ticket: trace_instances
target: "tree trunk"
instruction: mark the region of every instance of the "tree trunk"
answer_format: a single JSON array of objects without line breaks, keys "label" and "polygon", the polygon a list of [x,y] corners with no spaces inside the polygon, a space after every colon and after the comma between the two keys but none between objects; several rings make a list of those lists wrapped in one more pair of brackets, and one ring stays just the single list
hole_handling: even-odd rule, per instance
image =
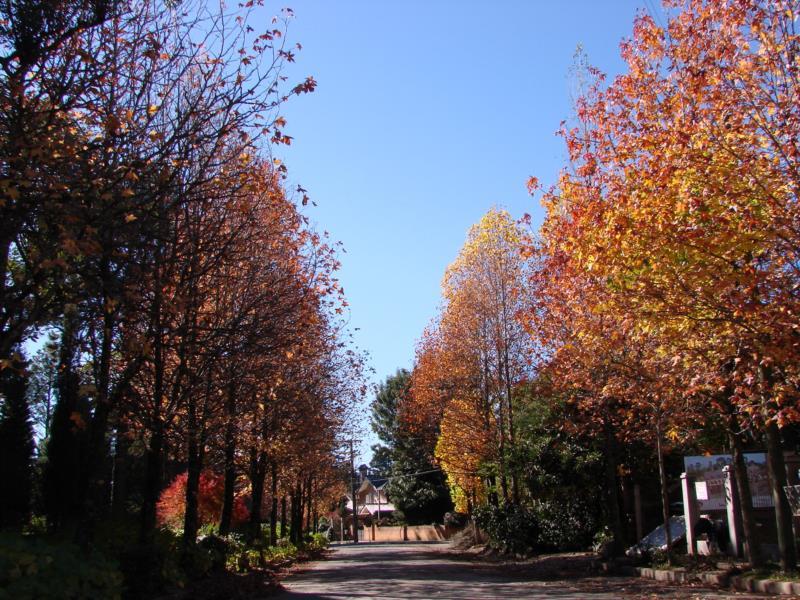
[{"label": "tree trunk", "polygon": [[[163,294],[161,273],[163,248],[160,244],[156,249],[154,266],[153,301],[151,319],[153,334],[153,368],[154,378],[152,394],[153,410],[151,417],[151,436],[146,455],[146,470],[141,517],[140,542],[147,545],[152,542],[156,527],[156,509],[162,485],[163,452],[165,443],[164,425],[161,412],[165,389],[164,382],[164,371],[165,367],[162,306]],[[163,231],[166,223],[163,213],[163,204],[158,202],[158,225],[160,234],[157,243],[162,244],[165,237]]]},{"label": "tree trunk", "polygon": [[758,568],[764,566],[752,504],[752,497],[741,437],[738,431],[739,427],[737,417],[731,413],[729,421],[729,430],[728,434],[732,452],[733,471],[736,486],[738,490],[740,509],[745,546],[746,557],[752,568]]},{"label": "tree trunk", "polygon": [[281,519],[280,534],[280,538],[284,539],[287,535],[287,526],[286,528],[287,520],[286,522],[287,514],[287,499],[285,495],[281,497]]},{"label": "tree trunk", "polygon": [[765,427],[767,446],[767,453],[768,473],[770,478],[772,495],[775,511],[781,569],[785,572],[794,572],[797,568],[797,555],[793,530],[792,513],[784,488],[786,484],[786,471],[781,436],[777,423],[772,419]]},{"label": "tree trunk", "polygon": [[[769,409],[772,403],[766,391],[762,397],[764,414],[768,473],[770,481],[775,514],[781,569],[786,572],[794,572],[797,568],[797,554],[793,529],[793,517],[784,488],[787,484],[786,477],[786,471],[781,434],[777,423],[774,419],[770,418]],[[774,383],[773,371],[769,366],[760,365],[758,369],[759,378],[764,390],[771,390]]]},{"label": "tree trunk", "polygon": [[260,538],[261,530],[261,509],[263,500],[264,484],[266,473],[266,463],[267,459],[265,451],[257,452],[254,448],[251,452],[250,469],[250,476],[252,492],[251,507],[249,521],[249,539],[252,542]]},{"label": "tree trunk", "polygon": [[297,495],[298,499],[296,520],[297,522],[297,528],[296,543],[299,544],[302,542],[304,535],[303,518],[305,503],[305,498],[304,487],[298,476],[298,481],[296,486]]},{"label": "tree trunk", "polygon": [[128,492],[129,460],[128,452],[129,442],[127,438],[127,423],[120,421],[116,427],[113,466],[112,489],[112,502],[111,511],[114,518],[119,519],[125,516],[127,508]]},{"label": "tree trunk", "polygon": [[625,541],[622,519],[620,513],[620,506],[618,490],[616,450],[616,442],[614,430],[612,424],[606,419],[603,424],[605,448],[605,468],[606,508],[614,540],[612,551],[615,556],[621,551]]},{"label": "tree trunk", "polygon": [[276,461],[273,460],[271,464],[271,500],[270,523],[270,533],[269,542],[271,546],[276,546],[278,537],[277,535],[278,519],[278,499],[277,495],[278,487],[278,477]]},{"label": "tree trunk", "polygon": [[290,515],[289,516],[290,520],[289,531],[289,538],[290,542],[295,543],[296,541],[297,528],[296,523],[297,501],[296,489],[293,489],[290,499],[289,508]]},{"label": "tree trunk", "polygon": [[313,476],[310,476],[308,480],[307,486],[306,507],[306,526],[305,528],[306,532],[312,533],[312,517],[313,495]]},{"label": "tree trunk", "polygon": [[499,506],[499,499],[496,490],[496,475],[489,475],[486,479],[486,484],[489,491],[488,498],[489,504],[495,507]]},{"label": "tree trunk", "polygon": [[[512,492],[512,500],[515,505],[519,505],[520,501],[519,485],[517,473],[516,456],[516,435],[514,423],[513,396],[510,368],[510,361],[509,357],[508,344],[506,343],[504,347],[504,376],[505,380],[508,421],[509,440],[511,448],[512,458],[511,478]],[[505,298],[504,300],[504,311],[505,309]]]},{"label": "tree trunk", "polygon": [[220,535],[224,536],[230,534],[235,496],[235,482],[236,474],[235,463],[236,441],[236,405],[235,386],[233,379],[229,382],[226,409],[225,454],[223,506],[221,512],[219,528]]},{"label": "tree trunk", "polygon": [[291,499],[291,515],[290,538],[295,545],[299,545],[302,538],[302,513],[303,507],[302,505],[303,495],[301,482],[297,481]]},{"label": "tree trunk", "polygon": [[200,476],[202,467],[200,459],[200,452],[198,438],[198,431],[196,399],[194,394],[190,394],[188,399],[187,432],[187,478],[185,500],[183,543],[185,551],[195,545],[199,526],[199,514],[198,509]]},{"label": "tree trunk", "polygon": [[662,444],[663,442],[662,438],[663,434],[660,420],[660,416],[656,426],[656,432],[657,454],[662,504],[662,513],[665,530],[666,547],[668,563],[672,565],[672,539],[670,527],[670,517],[668,489]]},{"label": "tree trunk", "polygon": [[156,509],[161,490],[163,474],[163,462],[164,438],[163,425],[159,419],[152,427],[151,438],[146,453],[146,471],[143,494],[143,501],[141,515],[140,541],[144,544],[151,543],[156,529],[157,519]]},{"label": "tree trunk", "polygon": [[[105,496],[101,490],[102,482],[108,479],[100,472],[108,454],[108,446],[106,438],[109,417],[111,412],[110,393],[110,376],[112,344],[116,322],[116,318],[113,310],[104,309],[103,314],[103,322],[98,370],[94,411],[89,425],[88,442],[84,472],[79,484],[80,488],[81,525],[76,532],[76,540],[82,548],[87,548],[93,536],[94,525],[98,517],[99,510]],[[109,306],[110,298],[107,288],[110,275],[108,271],[108,259],[104,257],[101,272],[103,291],[101,300],[103,308]]]}]

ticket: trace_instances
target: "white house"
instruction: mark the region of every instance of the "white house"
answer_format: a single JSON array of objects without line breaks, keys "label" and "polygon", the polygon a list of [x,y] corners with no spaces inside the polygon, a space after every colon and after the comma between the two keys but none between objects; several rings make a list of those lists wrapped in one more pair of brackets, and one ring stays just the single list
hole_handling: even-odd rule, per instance
[{"label": "white house", "polygon": [[[383,479],[376,479],[374,483],[366,474],[366,470],[362,465],[361,472],[361,482],[360,486],[356,492],[358,515],[379,518],[390,516],[392,512],[396,510],[394,505],[390,502],[384,489],[389,480]],[[352,496],[348,493],[346,506],[349,511],[353,510]]]}]

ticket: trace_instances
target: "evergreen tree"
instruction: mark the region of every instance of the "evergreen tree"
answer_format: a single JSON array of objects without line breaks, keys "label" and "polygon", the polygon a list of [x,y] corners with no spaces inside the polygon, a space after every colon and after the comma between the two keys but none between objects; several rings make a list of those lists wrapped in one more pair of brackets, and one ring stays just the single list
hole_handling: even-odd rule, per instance
[{"label": "evergreen tree", "polygon": [[55,404],[56,390],[56,383],[58,372],[59,342],[56,331],[51,331],[45,343],[33,356],[28,365],[27,397],[36,436],[40,441],[49,438]]},{"label": "evergreen tree", "polygon": [[398,423],[397,411],[400,397],[407,392],[410,381],[410,373],[404,369],[398,369],[394,375],[387,377],[386,381],[380,384],[375,397],[371,405],[370,425],[382,444],[372,445],[373,457],[370,467],[384,474],[391,470],[394,459],[393,455],[397,445]]},{"label": "evergreen tree", "polygon": [[76,520],[80,512],[80,497],[79,484],[84,473],[86,453],[86,424],[89,418],[89,410],[86,400],[79,395],[80,377],[78,370],[78,344],[76,336],[77,323],[75,313],[70,313],[65,316],[59,352],[58,374],[56,384],[57,399],[52,418],[51,428],[46,450],[47,461],[44,467],[43,502],[49,529],[56,530]]},{"label": "evergreen tree", "polygon": [[390,474],[391,478],[387,488],[388,496],[409,523],[414,524],[441,521],[445,512],[453,509],[450,495],[443,475],[432,461],[433,448],[428,448],[422,440],[403,428],[397,411],[403,396],[409,392],[410,374],[406,369],[400,369],[393,375],[388,377],[380,386],[371,407],[371,427],[382,443],[373,446],[372,468],[382,474]]},{"label": "evergreen tree", "polygon": [[23,358],[17,353],[10,365],[0,371],[0,395],[2,399],[0,410],[0,476],[4,490],[0,497],[0,527],[20,528],[27,522],[30,512],[32,480],[32,462],[34,446],[29,406],[26,397],[26,381],[25,364]]}]

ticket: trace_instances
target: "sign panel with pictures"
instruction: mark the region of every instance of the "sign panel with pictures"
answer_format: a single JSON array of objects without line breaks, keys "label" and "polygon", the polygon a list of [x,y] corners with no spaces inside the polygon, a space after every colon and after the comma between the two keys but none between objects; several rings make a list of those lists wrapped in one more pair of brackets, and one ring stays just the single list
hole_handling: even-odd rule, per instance
[{"label": "sign panel with pictures", "polygon": [[[725,476],[723,468],[732,464],[732,457],[728,455],[709,455],[707,456],[690,456],[684,457],[684,465],[686,473],[694,478],[697,495],[698,506],[701,511],[726,510],[725,490]],[[752,501],[755,508],[768,508],[773,506],[767,472],[766,457],[765,453],[745,453],[745,458],[751,490]]]}]

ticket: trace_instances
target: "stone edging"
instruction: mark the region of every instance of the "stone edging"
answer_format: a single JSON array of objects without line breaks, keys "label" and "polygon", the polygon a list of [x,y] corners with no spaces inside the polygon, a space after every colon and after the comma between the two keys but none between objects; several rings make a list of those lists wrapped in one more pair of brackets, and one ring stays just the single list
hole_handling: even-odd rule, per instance
[{"label": "stone edging", "polygon": [[775,595],[800,595],[800,582],[780,581],[733,575],[724,571],[698,572],[689,572],[680,569],[670,570],[664,570],[640,567],[630,568],[632,574],[658,581],[677,583],[700,582],[741,591],[765,593]]}]

